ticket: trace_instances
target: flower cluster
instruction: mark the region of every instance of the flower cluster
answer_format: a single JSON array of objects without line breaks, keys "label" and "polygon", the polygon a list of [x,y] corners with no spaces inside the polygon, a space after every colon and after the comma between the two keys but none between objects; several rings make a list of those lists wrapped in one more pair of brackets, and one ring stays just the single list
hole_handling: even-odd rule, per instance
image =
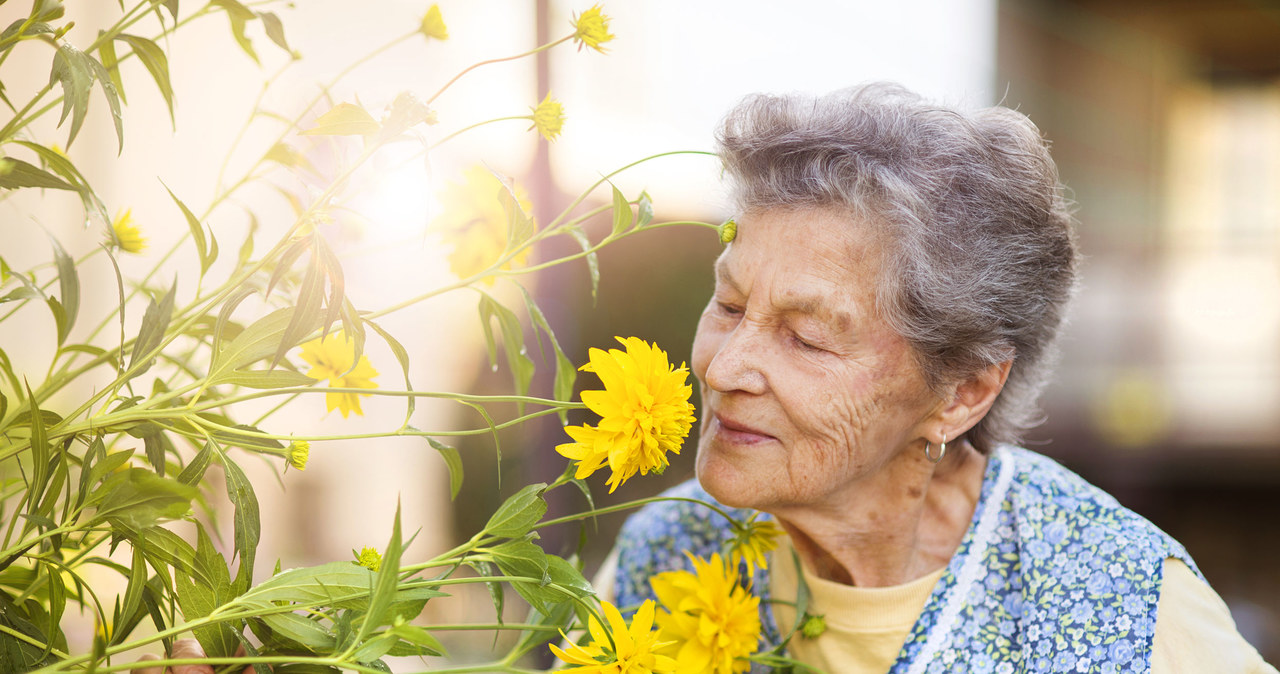
[{"label": "flower cluster", "polygon": [[660,652],[674,655],[680,671],[738,674],[750,668],[748,657],[757,651],[760,637],[759,600],[740,584],[736,567],[726,563],[715,553],[709,561],[690,556],[695,571],[675,571],[660,573],[649,581],[663,608],[655,618],[664,636],[676,640]]},{"label": "flower cluster", "polygon": [[363,547],[358,553],[354,550],[352,550],[355,559],[354,564],[364,567],[376,572],[380,570],[382,560],[382,556],[376,548],[370,547]]},{"label": "flower cluster", "polygon": [[693,388],[687,384],[688,370],[684,363],[678,369],[671,366],[664,351],[636,337],[616,338],[627,350],[591,349],[589,362],[581,370],[596,373],[605,389],[584,391],[581,397],[586,406],[602,418],[598,425],[569,426],[564,429],[574,441],[556,446],[557,453],[577,462],[576,479],[585,478],[607,464],[612,472],[608,482],[611,493],[621,484],[637,473],[662,472],[668,464],[667,453],[678,453],[695,420],[693,405],[688,401]]}]

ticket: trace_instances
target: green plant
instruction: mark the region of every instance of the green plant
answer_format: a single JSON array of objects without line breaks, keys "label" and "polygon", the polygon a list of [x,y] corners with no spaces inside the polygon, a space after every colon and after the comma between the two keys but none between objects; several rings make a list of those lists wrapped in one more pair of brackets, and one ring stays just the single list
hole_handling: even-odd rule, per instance
[{"label": "green plant", "polygon": [[[549,96],[526,114],[456,127],[454,134],[435,134],[433,103],[467,72],[487,63],[524,57],[574,40],[596,50],[613,37],[598,6],[575,16],[574,32],[523,54],[479,63],[461,71],[425,101],[402,93],[378,116],[356,103],[331,101],[322,93],[291,116],[256,108],[244,125],[272,125],[279,133],[241,177],[219,187],[208,206],[195,210],[169,190],[186,234],[139,279],[122,274],[116,256],[138,252],[144,237],[124,209],[114,218],[91,182],[54,142],[35,136],[32,124],[58,109],[67,147],[77,139],[96,88],[109,106],[119,147],[124,148],[122,62],[137,57],[175,116],[165,43],[194,20],[221,13],[241,50],[258,60],[245,28],[257,22],[276,45],[289,51],[282,23],[265,2],[217,0],[184,15],[177,0],[140,0],[80,49],[65,38],[73,23],[58,0],[35,0],[29,14],[0,33],[0,68],[24,41],[52,48],[50,81],[18,107],[0,79],[0,95],[15,116],[0,129],[0,189],[73,194],[105,234],[103,245],[75,261],[52,236],[53,263],[15,270],[0,256],[0,321],[31,320],[23,308],[44,304],[56,329],[56,348],[42,380],[23,379],[0,348],[0,501],[5,529],[0,544],[0,671],[118,671],[130,668],[141,646],[194,633],[211,664],[273,664],[275,672],[384,671],[383,656],[441,656],[445,649],[427,627],[413,623],[425,605],[460,584],[488,584],[500,611],[504,586],[515,590],[534,609],[528,622],[483,627],[521,633],[512,649],[483,670],[520,671],[520,658],[565,630],[601,615],[579,567],[538,547],[536,529],[637,505],[633,503],[544,522],[546,492],[573,483],[586,492],[586,469],[569,467],[553,484],[530,484],[511,497],[464,544],[419,563],[407,558],[398,512],[384,551],[367,550],[358,559],[265,574],[257,567],[261,521],[255,488],[238,462],[255,455],[304,469],[311,443],[340,439],[418,436],[439,453],[450,468],[452,496],[463,490],[459,453],[443,441],[452,436],[492,434],[536,417],[586,408],[572,399],[576,371],[530,293],[513,309],[494,297],[487,285],[585,258],[594,284],[598,278],[596,250],[640,232],[693,222],[655,222],[648,195],[629,198],[602,177],[549,222],[535,223],[511,182],[481,170],[456,194],[486,204],[442,231],[453,238],[455,282],[378,309],[356,308],[346,295],[343,264],[323,232],[323,224],[344,211],[343,190],[385,147],[408,141],[426,152],[477,126],[507,119],[527,119],[548,141],[560,133],[564,110]],[[457,290],[476,293],[490,359],[503,350],[514,394],[494,396],[416,390],[411,384],[409,353],[378,320]],[[248,234],[234,241],[209,223],[244,189],[282,171],[320,181],[308,155],[319,145],[344,149],[348,158],[307,195],[288,194],[295,218],[265,248],[253,205],[243,211]],[[312,401],[320,394],[346,417],[369,395],[404,399],[405,421],[396,427],[355,435],[325,435],[273,428],[272,415],[295,400]],[[201,488],[208,470],[223,471],[235,526],[230,559],[218,550],[197,510],[222,497]],[[476,410],[487,422],[479,428],[420,430],[410,425],[417,399],[448,399]],[[106,308],[80,302],[81,267],[93,255],[110,259],[119,302]],[[90,653],[69,653],[62,620],[72,605],[91,612],[98,626]],[[376,385],[364,350],[367,339],[382,340],[399,363],[404,388]],[[550,398],[529,394],[536,364],[525,348],[527,330],[549,347],[556,374]],[[432,6],[418,25],[352,64],[352,68],[407,40],[443,41],[449,35],[439,8]],[[84,576],[90,566],[118,572],[127,584],[119,596],[101,596]],[[528,252],[551,237],[572,237],[580,251],[531,263]],[[89,377],[107,380],[66,410],[52,402]],[[191,274],[165,284],[157,270],[176,255],[192,258]],[[583,224],[597,216],[612,220],[607,234],[593,241]],[[265,398],[279,403],[250,422],[244,404]],[[160,525],[181,518],[194,524],[191,541]],[[125,311],[144,311],[136,336],[125,336]],[[517,403],[514,418],[497,418],[492,408]],[[587,206],[594,192],[608,188],[606,204]],[[105,554],[105,549],[129,551],[127,564]],[[157,29],[152,38],[135,34],[147,24]],[[325,91],[352,71],[349,67],[326,84]],[[660,471],[666,460],[637,467]],[[471,666],[432,671],[481,671]]]}]

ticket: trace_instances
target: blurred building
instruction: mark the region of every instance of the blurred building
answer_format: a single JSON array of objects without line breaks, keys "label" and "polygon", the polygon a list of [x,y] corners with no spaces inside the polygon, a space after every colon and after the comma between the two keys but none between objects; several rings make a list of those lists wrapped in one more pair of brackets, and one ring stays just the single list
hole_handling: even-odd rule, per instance
[{"label": "blurred building", "polygon": [[1081,243],[1086,255],[1084,282],[1058,380],[1048,395],[1048,422],[1036,434],[1048,442],[1036,448],[1060,459],[1181,540],[1232,608],[1240,628],[1271,662],[1280,659],[1280,507],[1274,497],[1280,490],[1280,6],[1256,1],[1182,2],[1059,0],[1002,0],[998,12],[997,88],[1004,91],[1002,103],[1028,114],[1051,140],[1062,178],[1078,204]]}]

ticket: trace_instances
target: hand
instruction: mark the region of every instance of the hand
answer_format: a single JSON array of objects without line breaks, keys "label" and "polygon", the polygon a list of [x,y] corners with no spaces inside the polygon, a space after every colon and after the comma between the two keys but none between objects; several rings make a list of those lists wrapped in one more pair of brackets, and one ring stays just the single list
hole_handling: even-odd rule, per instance
[{"label": "hand", "polygon": [[[139,667],[131,670],[132,674],[215,674],[214,668],[210,665],[204,664],[190,664],[167,667],[158,666],[148,667]],[[195,639],[182,639],[175,642],[168,659],[196,659],[205,658],[206,654]],[[139,658],[138,663],[162,659],[154,654],[144,654]],[[252,666],[247,666],[241,674],[253,674],[254,670]],[[236,653],[237,658],[245,654],[242,646]]]}]

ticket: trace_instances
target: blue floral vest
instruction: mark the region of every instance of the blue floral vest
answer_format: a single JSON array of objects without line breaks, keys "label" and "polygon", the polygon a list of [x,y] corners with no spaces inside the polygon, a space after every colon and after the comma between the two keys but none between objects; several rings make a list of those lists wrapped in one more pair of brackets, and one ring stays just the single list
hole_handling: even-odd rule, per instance
[{"label": "blue floral vest", "polygon": [[[1149,672],[1164,559],[1175,556],[1200,574],[1183,547],[1158,528],[1054,461],[1020,448],[1002,445],[990,455],[980,496],[970,527],[905,642],[889,674],[1056,672]],[[647,506],[629,518],[618,538],[619,564],[614,591],[619,607],[635,607],[654,596],[647,579],[662,571],[691,568],[683,551],[704,557],[722,550],[731,533],[725,520],[698,504],[666,500]],[[761,599],[764,649],[782,640],[767,598],[769,583],[767,571],[758,570],[752,582]],[[713,500],[693,480],[668,491],[666,495]]]}]

